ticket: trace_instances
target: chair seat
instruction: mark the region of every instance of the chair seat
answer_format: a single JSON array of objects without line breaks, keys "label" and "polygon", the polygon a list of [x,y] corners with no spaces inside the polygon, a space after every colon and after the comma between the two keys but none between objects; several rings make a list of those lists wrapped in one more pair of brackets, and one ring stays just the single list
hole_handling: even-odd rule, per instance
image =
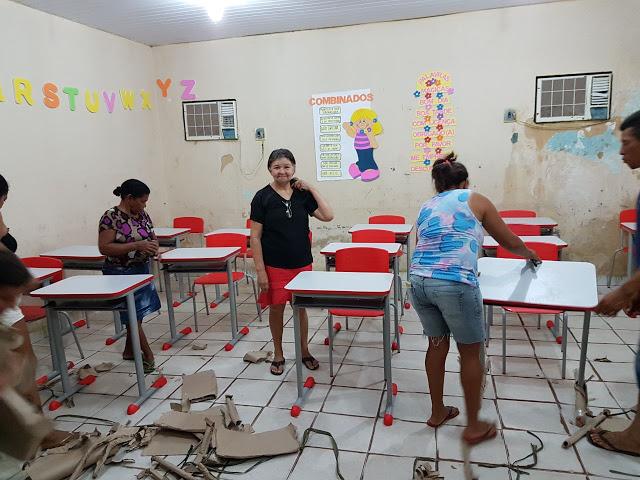
[{"label": "chair seat", "polygon": [[39,320],[46,318],[46,312],[44,308],[39,306],[20,306],[21,310],[26,322],[31,322]]},{"label": "chair seat", "polygon": [[332,316],[349,317],[380,317],[384,316],[384,310],[362,310],[336,309],[332,309],[328,311]]},{"label": "chair seat", "polygon": [[[202,276],[196,279],[194,283],[197,285],[225,285],[228,283],[227,272],[214,272]],[[232,277],[234,282],[240,281],[244,278],[245,274],[242,272],[232,272]]]},{"label": "chair seat", "polygon": [[563,312],[562,310],[540,309],[535,308],[519,307],[503,307],[504,310],[511,313],[531,314],[548,315],[553,315],[562,314]]}]

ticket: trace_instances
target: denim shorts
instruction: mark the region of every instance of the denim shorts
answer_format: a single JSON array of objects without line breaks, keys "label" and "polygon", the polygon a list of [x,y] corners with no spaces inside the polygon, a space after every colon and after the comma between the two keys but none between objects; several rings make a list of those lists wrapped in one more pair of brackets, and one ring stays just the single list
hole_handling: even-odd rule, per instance
[{"label": "denim shorts", "polygon": [[635,365],[637,384],[640,389],[640,344],[639,342],[637,349],[637,351],[635,361]]},{"label": "denim shorts", "polygon": [[416,275],[410,275],[411,291],[414,306],[422,324],[425,336],[433,337],[452,336],[457,343],[466,344],[480,343],[485,341],[485,330],[482,300],[479,287],[459,282],[429,278]]}]

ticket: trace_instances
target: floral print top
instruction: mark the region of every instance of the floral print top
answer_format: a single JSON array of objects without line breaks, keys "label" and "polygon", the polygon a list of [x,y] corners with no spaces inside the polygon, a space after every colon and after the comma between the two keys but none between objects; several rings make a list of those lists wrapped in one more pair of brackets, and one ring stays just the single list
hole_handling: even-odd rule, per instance
[{"label": "floral print top", "polygon": [[[117,207],[113,207],[105,212],[101,218],[99,224],[99,232],[107,230],[115,230],[116,234],[115,239],[115,243],[130,243],[146,239],[153,240],[155,236],[153,229],[153,224],[149,215],[144,211],[134,217],[124,212]],[[125,255],[114,257],[107,256],[105,260],[105,265],[112,265],[125,267],[137,264],[148,262],[148,255],[142,252],[137,251],[132,251]]]}]

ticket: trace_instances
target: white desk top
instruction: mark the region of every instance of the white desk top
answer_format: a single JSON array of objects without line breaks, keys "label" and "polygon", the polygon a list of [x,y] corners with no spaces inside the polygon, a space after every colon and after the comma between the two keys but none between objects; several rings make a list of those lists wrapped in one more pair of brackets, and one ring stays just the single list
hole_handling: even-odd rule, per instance
[{"label": "white desk top", "polygon": [[537,226],[550,228],[551,227],[555,227],[559,224],[554,220],[547,217],[512,217],[508,218],[503,218],[504,222],[507,224],[537,225]]},{"label": "white desk top", "polygon": [[632,233],[636,233],[636,223],[634,222],[623,222],[620,224],[620,228],[625,231]]},{"label": "white desk top", "polygon": [[250,229],[248,228],[220,228],[222,229],[217,229],[207,233],[204,235],[205,237],[216,234],[229,233],[241,234],[247,236],[245,237],[250,237]]},{"label": "white desk top", "polygon": [[74,245],[65,247],[42,253],[39,256],[56,258],[64,260],[67,259],[69,260],[74,259],[99,261],[105,258],[99,251],[97,245]]},{"label": "white desk top", "polygon": [[[531,242],[548,243],[556,245],[560,248],[564,248],[568,246],[566,242],[558,237],[553,235],[549,235],[545,236],[520,236],[523,242]],[[498,246],[498,242],[491,236],[486,236],[485,235],[482,248],[487,249],[496,249]]]},{"label": "white desk top", "polygon": [[69,277],[50,285],[36,290],[29,294],[34,297],[51,299],[62,298],[74,299],[79,298],[93,298],[97,299],[104,298],[118,298],[126,296],[128,293],[146,284],[150,283],[153,279],[153,275],[147,274],[139,275],[86,275]]},{"label": "white desk top", "polygon": [[222,262],[236,255],[241,251],[240,247],[209,247],[207,248],[177,248],[162,254],[159,258],[161,263],[187,263],[219,261]]},{"label": "white desk top", "polygon": [[348,233],[350,233],[361,230],[386,230],[391,231],[398,235],[408,235],[413,229],[413,224],[357,224],[352,226]]},{"label": "white desk top", "polygon": [[310,271],[305,271],[300,273],[291,281],[284,288],[293,293],[307,293],[349,295],[360,296],[381,296],[389,294],[392,287],[393,279],[393,274],[389,273],[364,273],[342,272]]},{"label": "white desk top", "polygon": [[386,250],[390,255],[395,256],[401,254],[402,250],[402,245],[398,243],[359,243],[361,242],[348,243],[332,242],[325,246],[320,252],[322,255],[333,256],[339,250],[347,248],[365,247],[366,248],[376,248]]},{"label": "white desk top", "polygon": [[52,277],[57,274],[63,270],[60,268],[49,268],[29,267],[28,269],[34,279],[41,282]]},{"label": "white desk top", "polygon": [[499,305],[550,308],[577,311],[591,310],[598,302],[596,271],[593,264],[582,262],[558,261],[543,261],[541,265],[534,270],[528,267],[525,260],[484,257],[477,262],[480,274],[478,278],[484,303]]},{"label": "white desk top", "polygon": [[154,228],[154,232],[156,236],[156,238],[161,239],[167,239],[174,238],[181,235],[189,233],[192,230],[189,228],[181,228],[161,227],[157,227],[159,228]]}]

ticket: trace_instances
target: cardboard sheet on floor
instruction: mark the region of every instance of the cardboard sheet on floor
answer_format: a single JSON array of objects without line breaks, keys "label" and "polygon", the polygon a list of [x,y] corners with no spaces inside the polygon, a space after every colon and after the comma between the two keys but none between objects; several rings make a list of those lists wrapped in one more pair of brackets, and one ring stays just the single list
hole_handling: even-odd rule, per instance
[{"label": "cardboard sheet on floor", "polygon": [[242,459],[266,456],[273,456],[294,453],[298,451],[300,447],[297,437],[295,428],[291,423],[288,426],[277,430],[259,433],[247,433],[243,431],[236,431],[218,427],[216,430],[217,456],[225,458]]},{"label": "cardboard sheet on floor", "polygon": [[[103,439],[99,437],[89,437],[80,448],[71,449],[65,453],[45,455],[38,458],[25,470],[32,480],[61,480],[70,476],[74,471],[87,451],[102,441]],[[85,465],[87,468],[96,463],[103,456],[107,446],[106,445],[96,449],[86,460]]]},{"label": "cardboard sheet on floor", "polygon": [[199,433],[204,433],[206,429],[206,419],[208,418],[213,421],[216,425],[223,425],[224,419],[223,407],[217,406],[206,410],[200,411],[185,412],[171,411],[165,413],[153,423],[164,429],[175,430],[184,432]]},{"label": "cardboard sheet on floor", "polygon": [[250,351],[245,354],[243,358],[243,361],[251,363],[258,363],[271,360],[272,356],[273,356],[273,352],[269,351],[264,351]]},{"label": "cardboard sheet on floor", "polygon": [[39,412],[12,388],[5,388],[0,395],[0,450],[18,459],[26,460],[34,456],[42,440],[53,429],[53,423]]},{"label": "cardboard sheet on floor", "polygon": [[149,444],[144,450],[142,456],[186,455],[190,448],[198,444],[200,440],[192,434],[187,432],[169,431],[159,431],[153,438]]},{"label": "cardboard sheet on floor", "polygon": [[182,375],[182,403],[188,402],[191,404],[208,400],[215,399],[218,393],[217,380],[213,370],[209,370],[189,375]]}]

